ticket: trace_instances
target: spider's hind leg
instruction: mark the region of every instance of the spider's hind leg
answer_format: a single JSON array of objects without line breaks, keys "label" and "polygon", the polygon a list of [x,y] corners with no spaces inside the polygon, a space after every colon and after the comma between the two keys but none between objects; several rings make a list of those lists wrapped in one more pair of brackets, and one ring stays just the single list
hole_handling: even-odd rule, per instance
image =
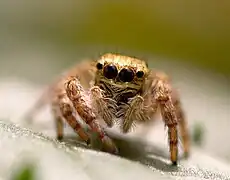
[{"label": "spider's hind leg", "polygon": [[63,139],[64,129],[63,119],[62,118],[58,104],[58,101],[54,101],[52,104],[52,113],[54,118],[56,129],[56,137],[58,140],[62,140]]}]

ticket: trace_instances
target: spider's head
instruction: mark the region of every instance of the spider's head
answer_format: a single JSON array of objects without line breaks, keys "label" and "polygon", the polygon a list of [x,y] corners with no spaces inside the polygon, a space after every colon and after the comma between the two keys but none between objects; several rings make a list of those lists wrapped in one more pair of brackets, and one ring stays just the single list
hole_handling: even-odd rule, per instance
[{"label": "spider's head", "polygon": [[126,56],[119,55],[115,54],[105,54],[96,62],[97,74],[96,73],[97,80],[105,82],[116,86],[131,87],[136,89],[140,89],[142,87],[143,83],[149,72],[149,70],[146,62],[142,60]]}]

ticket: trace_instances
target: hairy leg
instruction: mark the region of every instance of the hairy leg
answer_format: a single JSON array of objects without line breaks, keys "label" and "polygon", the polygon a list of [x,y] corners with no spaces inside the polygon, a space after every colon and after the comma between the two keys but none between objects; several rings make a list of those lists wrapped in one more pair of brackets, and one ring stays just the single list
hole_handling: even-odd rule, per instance
[{"label": "hairy leg", "polygon": [[169,84],[162,80],[158,79],[158,81],[154,83],[152,87],[153,91],[152,93],[153,97],[159,104],[162,116],[166,126],[168,127],[169,144],[170,148],[170,157],[173,164],[174,165],[178,164],[177,163],[178,157],[178,132],[177,127],[178,123],[176,113],[176,111],[172,101],[171,92],[171,88]]},{"label": "hairy leg", "polygon": [[41,95],[30,108],[24,115],[24,119],[26,119],[26,122],[30,124],[32,124],[36,115],[47,105],[49,104],[51,91],[52,91],[52,86],[47,87],[44,91],[43,91]]},{"label": "hairy leg", "polygon": [[57,103],[56,101],[52,103],[52,113],[54,117],[56,128],[56,137],[58,140],[62,140],[63,139],[64,129],[62,117],[60,113],[60,111]]},{"label": "hairy leg", "polygon": [[57,89],[61,89],[63,85],[63,80],[70,76],[74,76],[78,75],[81,76],[81,82],[84,86],[85,87],[90,87],[90,81],[94,79],[95,64],[90,60],[86,60],[88,61],[82,61],[74,66],[72,68],[68,69],[56,79],[49,85],[45,88],[41,95],[32,107],[25,113],[24,118],[25,119],[26,119],[28,123],[33,123],[33,120],[34,118],[45,106],[50,104],[52,100],[52,99],[49,98],[52,97]]},{"label": "hairy leg", "polygon": [[62,116],[73,129],[79,136],[82,140],[83,140],[88,144],[90,143],[90,139],[88,135],[85,131],[81,126],[81,125],[77,120],[74,115],[74,113],[73,108],[69,99],[65,91],[60,91],[58,95],[58,102],[60,110]]},{"label": "hairy leg", "polygon": [[118,151],[115,145],[112,140],[108,137],[106,135],[97,121],[96,116],[94,113],[89,101],[90,101],[89,97],[84,90],[78,78],[76,77],[71,77],[66,81],[65,86],[66,94],[73,104],[74,107],[79,115],[84,121],[84,122],[90,126],[91,130],[99,134],[99,138],[109,147],[109,151],[112,153],[117,153]]},{"label": "hairy leg", "polygon": [[187,121],[186,120],[184,111],[183,111],[181,103],[179,98],[178,95],[176,95],[173,97],[173,101],[175,108],[178,120],[178,124],[180,129],[180,134],[182,138],[183,147],[184,151],[184,156],[186,159],[189,155],[190,151],[190,140],[189,133],[187,125]]}]

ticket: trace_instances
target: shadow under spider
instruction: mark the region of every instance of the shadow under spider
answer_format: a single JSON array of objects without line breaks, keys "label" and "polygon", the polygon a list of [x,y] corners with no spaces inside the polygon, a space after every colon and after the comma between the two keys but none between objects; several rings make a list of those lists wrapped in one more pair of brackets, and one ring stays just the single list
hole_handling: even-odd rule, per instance
[{"label": "shadow under spider", "polygon": [[[140,140],[132,138],[129,138],[118,136],[116,134],[109,132],[108,134],[110,138],[112,138],[114,142],[117,146],[119,150],[119,154],[117,156],[128,159],[132,161],[140,162],[140,163],[149,167],[151,166],[152,167],[158,170],[165,172],[174,172],[178,171],[178,166],[174,166],[170,164],[169,157],[167,153],[165,153],[165,149],[160,148],[154,145],[150,145]],[[61,141],[72,146],[82,147],[83,148],[106,152],[106,147],[103,146],[103,145],[96,134],[90,134],[91,136],[91,146],[88,146],[80,140],[75,136],[67,136]]]}]

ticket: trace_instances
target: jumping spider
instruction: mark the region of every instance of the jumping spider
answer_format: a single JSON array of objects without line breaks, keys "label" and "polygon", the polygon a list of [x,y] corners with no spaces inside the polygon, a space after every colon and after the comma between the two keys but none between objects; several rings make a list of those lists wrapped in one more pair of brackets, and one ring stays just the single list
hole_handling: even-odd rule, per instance
[{"label": "jumping spider", "polygon": [[[120,130],[124,133],[128,133],[135,122],[143,123],[151,121],[159,108],[165,124],[168,128],[169,143],[171,162],[176,166],[178,158],[178,126],[180,128],[184,150],[184,154],[188,156],[189,150],[189,139],[187,127],[184,115],[179,98],[175,89],[171,87],[170,81],[167,75],[161,72],[150,69],[145,61],[135,58],[114,54],[106,54],[94,61],[86,61],[79,64],[65,74],[53,84],[43,98],[47,97],[51,98],[52,110],[56,124],[57,137],[60,141],[63,137],[63,119],[67,122],[79,136],[83,140],[89,144],[90,140],[89,136],[82,127],[77,118],[76,114],[89,126],[91,130],[98,133],[101,140],[110,145],[110,152],[115,154],[118,150],[112,141],[105,133],[102,128],[101,123],[105,123],[108,127],[112,127],[116,121],[120,124]],[[38,106],[42,106],[41,100],[33,110],[38,111]]]}]

